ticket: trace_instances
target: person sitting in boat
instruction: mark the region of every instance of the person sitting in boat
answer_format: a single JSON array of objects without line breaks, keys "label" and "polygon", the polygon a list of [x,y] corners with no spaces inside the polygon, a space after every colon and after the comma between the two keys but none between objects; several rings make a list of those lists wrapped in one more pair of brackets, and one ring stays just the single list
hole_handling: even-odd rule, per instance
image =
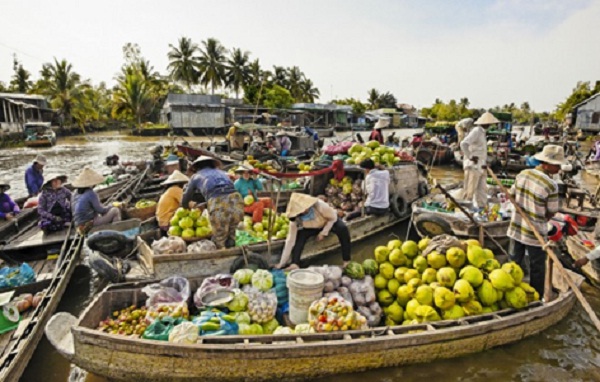
[{"label": "person sitting in boat", "polygon": [[394,141],[395,137],[395,132],[391,133],[393,134],[388,135],[387,140],[386,138],[385,146],[390,147],[395,147]]},{"label": "person sitting in boat", "polygon": [[373,141],[377,141],[381,144],[383,145],[384,144],[384,140],[382,130],[382,128],[387,127],[389,124],[389,119],[384,119],[380,118],[373,127],[373,129],[369,137],[369,140]]},{"label": "person sitting in boat", "polygon": [[26,169],[25,175],[25,179],[26,187],[28,191],[28,196],[31,197],[35,196],[39,194],[44,183],[43,169],[47,162],[46,158],[42,155],[37,155],[32,164]]},{"label": "person sitting in boat", "polygon": [[[365,210],[365,214],[370,215],[382,216],[388,213],[390,205],[389,196],[390,172],[381,165],[376,165],[374,161],[370,158],[362,161],[359,165],[365,172],[364,188],[367,196],[364,204]],[[356,211],[347,215],[346,220],[350,220],[360,216],[362,211]]]},{"label": "person sitting in boat", "polygon": [[267,136],[267,147],[269,151],[275,154],[277,154],[281,152],[281,146],[280,142],[276,138],[274,134],[272,133],[268,133]]},{"label": "person sitting in boat", "polygon": [[400,144],[400,151],[408,154],[412,156],[414,155],[414,150],[412,146],[410,144],[410,138],[406,137],[404,138],[403,138]]},{"label": "person sitting in boat", "polygon": [[227,133],[226,138],[229,144],[230,151],[239,150],[244,150],[244,134],[240,131],[241,125],[239,122],[235,122],[230,128]]},{"label": "person sitting in boat", "polygon": [[411,142],[411,144],[413,147],[421,145],[423,141],[423,135],[425,135],[421,132],[422,133],[417,133],[413,134],[413,138]]},{"label": "person sitting in boat", "polygon": [[171,175],[174,171],[180,171],[180,164],[179,157],[175,154],[171,154],[166,158],[164,168],[165,172],[167,175]]},{"label": "person sitting in boat", "polygon": [[290,220],[288,234],[279,264],[274,267],[280,269],[287,265],[291,258],[291,264],[287,269],[296,269],[299,267],[301,255],[307,240],[311,237],[316,236],[316,241],[321,241],[327,237],[331,231],[337,236],[341,246],[342,258],[344,267],[351,261],[351,247],[350,234],[347,226],[339,217],[336,210],[325,202],[312,196],[301,193],[292,193],[286,211],[287,215]]},{"label": "person sitting in boat", "polygon": [[12,220],[20,211],[19,207],[6,192],[10,189],[10,184],[7,182],[0,182],[0,218],[8,221]]},{"label": "person sitting in boat", "polygon": [[292,143],[288,135],[285,131],[279,131],[276,135],[276,139],[279,143],[280,147],[279,155],[284,157],[289,155],[291,149]]},{"label": "person sitting in boat", "polygon": [[82,234],[86,234],[92,227],[106,224],[110,224],[121,221],[121,211],[116,207],[108,207],[101,204],[98,194],[92,188],[104,182],[104,177],[89,167],[85,167],[76,179],[72,182],[72,186],[76,189],[73,195],[72,202],[74,214],[74,223],[78,231]]},{"label": "person sitting in boat", "polygon": [[269,152],[267,148],[264,144],[264,143],[263,139],[259,136],[255,136],[252,141],[252,142],[249,147],[248,151],[248,155],[250,155],[254,157],[255,158],[259,158],[263,156],[268,154]]},{"label": "person sitting in boat", "polygon": [[183,186],[189,182],[189,178],[178,170],[174,170],[166,180],[161,183],[167,189],[161,196],[157,204],[156,213],[156,218],[159,226],[163,232],[169,231],[170,221],[181,204],[183,196]]},{"label": "person sitting in boat", "polygon": [[192,199],[207,201],[207,207],[213,232],[212,239],[218,249],[235,247],[235,234],[238,223],[244,219],[244,202],[239,192],[235,188],[227,173],[220,169],[221,163],[214,158],[206,156],[200,156],[191,165],[194,172],[189,184],[183,195],[182,204],[183,208],[191,208],[197,203]]},{"label": "person sitting in boat", "polygon": [[272,208],[273,204],[272,199],[268,197],[262,198],[258,198],[258,192],[264,190],[261,181],[255,177],[258,172],[258,170],[242,165],[235,172],[241,176],[235,181],[234,186],[237,191],[241,194],[245,201],[247,196],[252,195],[254,202],[247,206],[245,202],[244,212],[247,214],[251,214],[253,219],[253,223],[257,223],[262,222],[263,216],[263,210],[266,208]]},{"label": "person sitting in boat", "polygon": [[70,224],[72,216],[71,202],[72,194],[70,190],[63,186],[67,178],[65,175],[55,174],[51,174],[43,185],[41,193],[39,197],[37,209],[39,217],[39,227],[46,233],[56,232],[62,230]]}]

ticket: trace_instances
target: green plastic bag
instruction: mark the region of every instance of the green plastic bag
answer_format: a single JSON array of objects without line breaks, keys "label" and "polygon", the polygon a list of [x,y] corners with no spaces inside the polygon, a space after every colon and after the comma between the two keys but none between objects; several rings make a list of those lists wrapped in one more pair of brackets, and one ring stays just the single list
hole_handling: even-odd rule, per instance
[{"label": "green plastic bag", "polygon": [[175,319],[168,316],[155,321],[149,325],[142,336],[143,339],[157,340],[162,341],[168,341],[169,335],[173,328],[184,320],[180,318]]}]

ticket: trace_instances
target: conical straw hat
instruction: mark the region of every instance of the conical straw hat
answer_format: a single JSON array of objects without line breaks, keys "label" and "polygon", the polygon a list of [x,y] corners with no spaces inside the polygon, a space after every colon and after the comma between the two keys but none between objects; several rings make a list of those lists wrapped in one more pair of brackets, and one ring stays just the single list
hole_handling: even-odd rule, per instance
[{"label": "conical straw hat", "polygon": [[76,177],[72,183],[73,187],[78,188],[87,188],[92,187],[104,182],[105,178],[100,174],[92,169],[86,166],[80,174]]},{"label": "conical straw hat", "polygon": [[475,123],[475,125],[485,125],[496,124],[500,122],[493,114],[489,112],[485,112],[484,114],[480,116],[478,120]]},{"label": "conical straw hat", "polygon": [[47,187],[50,183],[53,180],[59,178],[61,179],[62,183],[65,183],[67,178],[67,176],[63,174],[57,173],[52,173],[47,176],[44,177],[44,182],[43,187]]},{"label": "conical straw hat", "polygon": [[178,170],[175,170],[166,180],[162,182],[162,185],[167,185],[183,183],[187,183],[189,180],[189,178]]},{"label": "conical straw hat", "polygon": [[311,207],[317,203],[319,199],[306,194],[300,193],[292,193],[286,212],[289,218],[293,218],[297,216]]}]

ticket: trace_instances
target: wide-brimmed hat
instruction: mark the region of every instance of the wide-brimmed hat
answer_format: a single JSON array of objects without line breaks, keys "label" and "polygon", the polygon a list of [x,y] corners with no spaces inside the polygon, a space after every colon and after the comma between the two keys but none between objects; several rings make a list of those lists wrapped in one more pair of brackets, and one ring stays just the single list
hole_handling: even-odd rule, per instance
[{"label": "wide-brimmed hat", "polygon": [[376,123],[374,126],[374,129],[379,129],[384,128],[389,126],[390,122],[391,121],[387,118],[380,118]]},{"label": "wide-brimmed hat", "polygon": [[3,193],[4,192],[10,189],[11,187],[8,180],[0,180],[0,189]]},{"label": "wide-brimmed hat", "polygon": [[93,187],[105,181],[105,179],[102,175],[90,168],[86,166],[78,176],[72,181],[72,186],[76,188],[86,188]]},{"label": "wide-brimmed hat", "polygon": [[240,128],[241,126],[242,125],[238,122],[234,122],[232,126],[236,128]]},{"label": "wide-brimmed hat", "polygon": [[60,179],[63,184],[66,182],[67,178],[67,176],[63,174],[57,173],[49,173],[51,174],[45,176],[44,178],[44,182],[43,187],[47,187],[54,179]]},{"label": "wide-brimmed hat", "polygon": [[253,141],[258,143],[262,143],[265,141],[259,136],[257,136],[253,138]]},{"label": "wide-brimmed hat", "polygon": [[47,160],[45,156],[43,155],[37,155],[33,162],[45,166],[47,164]]},{"label": "wide-brimmed hat", "polygon": [[267,138],[271,138],[276,136],[272,133],[270,131],[267,135]]},{"label": "wide-brimmed hat", "polygon": [[200,163],[205,162],[211,161],[215,163],[215,165],[217,165],[221,162],[220,161],[214,158],[209,156],[201,155],[192,162],[192,166],[194,166]]},{"label": "wide-brimmed hat", "polygon": [[475,123],[475,125],[487,125],[500,123],[500,122],[493,114],[489,112],[485,112],[484,114],[479,117]]},{"label": "wide-brimmed hat", "polygon": [[170,154],[165,160],[165,164],[168,165],[172,165],[179,164],[179,158],[178,156],[174,154]]},{"label": "wide-brimmed hat", "polygon": [[241,165],[233,172],[238,173],[249,172],[254,170],[254,168],[243,164]]},{"label": "wide-brimmed hat", "polygon": [[187,183],[189,180],[189,178],[178,170],[175,170],[166,180],[161,183],[163,185],[170,185],[174,184]]},{"label": "wide-brimmed hat", "polygon": [[297,216],[305,211],[317,203],[319,199],[306,194],[300,193],[292,193],[286,211],[288,218],[293,218]]},{"label": "wide-brimmed hat", "polygon": [[567,161],[564,154],[564,150],[562,146],[554,145],[547,145],[543,147],[542,152],[535,154],[534,158],[542,162],[557,165],[563,165],[567,163]]},{"label": "wide-brimmed hat", "polygon": [[281,130],[277,132],[276,135],[277,137],[284,136],[288,136],[288,133],[282,130]]}]

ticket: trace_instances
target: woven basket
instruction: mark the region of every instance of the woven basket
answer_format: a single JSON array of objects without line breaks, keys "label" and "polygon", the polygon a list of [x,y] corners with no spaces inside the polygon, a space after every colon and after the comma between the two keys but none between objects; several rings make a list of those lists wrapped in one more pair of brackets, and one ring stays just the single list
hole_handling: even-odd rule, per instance
[{"label": "woven basket", "polygon": [[127,218],[135,218],[139,219],[143,221],[155,216],[156,212],[157,205],[155,203],[155,205],[139,209],[135,208],[130,208],[125,210],[125,214]]}]

